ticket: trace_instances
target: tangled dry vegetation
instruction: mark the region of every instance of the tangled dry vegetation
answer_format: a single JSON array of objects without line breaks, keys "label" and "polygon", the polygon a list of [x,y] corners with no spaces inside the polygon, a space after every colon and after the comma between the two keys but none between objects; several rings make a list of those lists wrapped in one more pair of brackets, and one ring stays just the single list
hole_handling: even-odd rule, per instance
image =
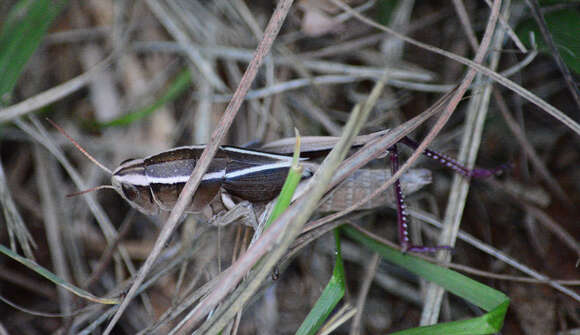
[{"label": "tangled dry vegetation", "polygon": [[[168,213],[153,218],[136,212],[111,189],[66,199],[65,195],[89,187],[109,183],[109,179],[45,121],[44,115],[54,120],[111,170],[128,158],[143,157],[178,146],[210,142],[213,129],[226,126],[227,108],[257,50],[268,50],[267,26],[277,3],[266,1],[70,1],[62,8],[0,108],[3,219],[0,231],[0,243],[50,270],[65,283],[54,284],[3,254],[0,269],[0,333],[38,334],[57,333],[101,333],[114,326],[113,334],[157,333],[214,328],[212,315],[243,300],[224,287],[224,272],[244,256],[255,231],[242,225],[210,226],[194,215],[184,216],[168,241],[159,242],[160,232],[168,222]],[[511,299],[502,334],[552,334],[580,329],[579,274],[580,132],[580,107],[574,98],[567,78],[551,56],[522,43],[513,29],[532,15],[527,4],[504,1],[488,42],[482,37],[492,21],[491,2],[375,1],[347,1],[353,13],[340,1],[306,0],[293,3],[270,47],[238,111],[224,137],[222,143],[239,146],[293,136],[296,127],[302,135],[341,136],[354,106],[365,102],[379,81],[384,84],[360,133],[396,128],[429,108],[444,94],[464,83],[470,87],[441,129],[436,115],[408,135],[420,141],[433,129],[440,131],[428,146],[485,168],[512,162],[513,168],[498,178],[471,182],[422,157],[413,165],[433,170],[433,183],[407,198],[411,208],[447,225],[444,235],[414,215],[411,240],[427,245],[455,244],[451,262],[461,267],[455,270],[504,293]],[[481,309],[449,293],[437,299],[437,287],[379,257],[363,245],[342,235],[342,255],[345,265],[346,295],[333,310],[344,318],[329,319],[325,327],[339,334],[377,334],[482,315]],[[387,206],[373,210],[355,211],[317,228],[320,234],[302,235],[301,248],[280,266],[276,282],[267,277],[233,317],[226,319],[224,334],[287,334],[296,332],[331,277],[336,256],[331,229],[341,223],[361,227],[386,240],[397,242],[396,211]],[[110,305],[98,303],[65,290],[66,282],[100,297],[124,298],[157,241],[160,253],[143,279],[144,289],[119,313]],[[381,23],[412,39],[405,41],[380,27]],[[203,305],[216,289],[224,294],[213,304]],[[389,168],[383,158],[372,163],[374,168]],[[2,14],[20,2],[4,1]],[[207,308],[196,323],[191,314]],[[242,285],[252,278],[241,273]],[[259,266],[257,258],[246,269]],[[403,149],[404,159],[413,152]],[[477,240],[464,241],[467,234]]]}]

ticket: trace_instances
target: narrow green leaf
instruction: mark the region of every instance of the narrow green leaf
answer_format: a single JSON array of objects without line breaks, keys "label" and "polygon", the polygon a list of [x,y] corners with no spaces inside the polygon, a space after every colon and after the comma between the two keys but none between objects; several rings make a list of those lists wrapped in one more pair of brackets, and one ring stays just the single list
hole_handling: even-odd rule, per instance
[{"label": "narrow green leaf", "polygon": [[334,234],[336,245],[336,259],[332,277],[312,309],[309,313],[296,333],[300,335],[311,334],[315,334],[320,328],[338,303],[344,296],[346,289],[344,267],[341,253],[340,236],[339,230],[335,228]]},{"label": "narrow green leaf", "polygon": [[0,100],[4,100],[7,94],[12,91],[26,64],[37,48],[52,22],[63,7],[63,1],[38,0],[22,0],[14,5],[6,17],[0,32]]},{"label": "narrow green leaf", "polygon": [[106,304],[118,304],[120,300],[113,298],[100,298],[95,296],[88,292],[70,284],[37,263],[21,256],[2,245],[0,245],[0,252],[24,265],[30,269],[54,283],[62,287],[78,296],[97,303]]},{"label": "narrow green leaf", "polygon": [[288,207],[291,201],[297,186],[301,180],[303,167],[300,163],[300,135],[297,129],[295,129],[296,137],[296,142],[293,157],[292,165],[279,196],[270,216],[265,225],[266,230]]},{"label": "narrow green leaf", "polygon": [[102,128],[118,126],[125,126],[142,119],[148,116],[161,107],[177,98],[191,86],[191,75],[189,70],[183,70],[175,79],[171,84],[162,97],[161,97],[151,104],[136,111],[124,115],[116,119],[106,122],[96,124],[96,128]]},{"label": "narrow green leaf", "polygon": [[366,235],[350,226],[343,226],[343,231],[348,236],[378,253],[391,262],[405,268],[423,278],[433,282],[443,287],[450,292],[489,312],[482,316],[467,320],[439,324],[434,326],[421,327],[400,332],[395,334],[488,334],[497,332],[501,329],[507,308],[509,304],[509,298],[501,292],[480,283],[454,271],[430,263],[409,254],[404,254]]}]

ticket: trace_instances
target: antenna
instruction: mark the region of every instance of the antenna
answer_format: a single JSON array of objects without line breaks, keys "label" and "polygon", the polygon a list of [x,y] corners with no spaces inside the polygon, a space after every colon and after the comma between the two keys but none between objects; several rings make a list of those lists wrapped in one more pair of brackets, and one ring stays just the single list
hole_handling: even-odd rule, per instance
[{"label": "antenna", "polygon": [[82,153],[97,166],[108,173],[108,174],[112,175],[112,171],[97,160],[91,155],[77,142],[69,135],[67,134],[65,130],[49,118],[45,119],[62,134]]},{"label": "antenna", "polygon": [[95,191],[103,189],[111,189],[115,190],[115,188],[113,186],[109,185],[101,185],[92,188],[77,192],[69,194],[66,195],[67,198],[75,197],[80,195]]}]

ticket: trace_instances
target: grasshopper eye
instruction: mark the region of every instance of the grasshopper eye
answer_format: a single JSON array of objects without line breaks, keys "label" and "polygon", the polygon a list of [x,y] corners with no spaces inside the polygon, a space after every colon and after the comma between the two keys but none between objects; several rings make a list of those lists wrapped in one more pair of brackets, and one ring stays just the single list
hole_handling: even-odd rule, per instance
[{"label": "grasshopper eye", "polygon": [[134,186],[126,184],[122,184],[122,189],[123,193],[128,200],[131,201],[135,201],[138,197],[139,199],[139,193],[137,189]]}]

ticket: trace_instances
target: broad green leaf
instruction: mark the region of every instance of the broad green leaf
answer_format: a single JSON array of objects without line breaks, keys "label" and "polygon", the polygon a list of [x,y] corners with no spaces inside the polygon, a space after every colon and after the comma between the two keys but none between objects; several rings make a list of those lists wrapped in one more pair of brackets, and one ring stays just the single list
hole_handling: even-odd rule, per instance
[{"label": "broad green leaf", "polygon": [[[568,67],[580,75],[580,11],[571,8],[547,13],[546,12],[545,17],[547,27],[562,58]],[[540,51],[549,54],[551,53],[534,19],[532,18],[522,22],[517,26],[516,31],[518,36],[526,46],[530,47],[530,32],[534,33],[536,42]]]}]

